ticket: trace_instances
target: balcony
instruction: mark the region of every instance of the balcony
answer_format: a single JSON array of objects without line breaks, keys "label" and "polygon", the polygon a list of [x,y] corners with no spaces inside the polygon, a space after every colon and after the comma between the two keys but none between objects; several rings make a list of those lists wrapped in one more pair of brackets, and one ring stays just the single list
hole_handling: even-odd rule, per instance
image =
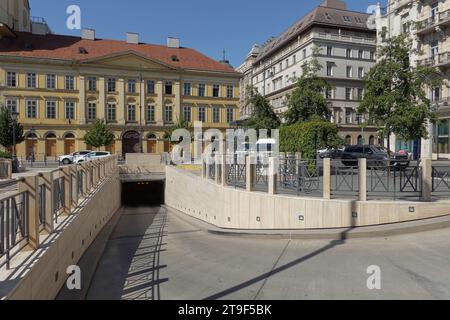
[{"label": "balcony", "polygon": [[398,10],[401,9],[407,5],[411,4],[415,1],[413,0],[399,0],[395,1],[393,8],[394,10]]},{"label": "balcony", "polygon": [[443,97],[437,101],[438,105],[438,110],[437,110],[440,116],[450,116],[450,97]]},{"label": "balcony", "polygon": [[450,10],[446,10],[446,11],[438,13],[435,17],[431,17],[423,20],[416,23],[416,31],[417,35],[422,36],[423,36],[430,33],[435,32],[436,28],[441,26],[450,25]]},{"label": "balcony", "polygon": [[435,56],[420,60],[417,61],[418,66],[437,67],[442,68],[446,68],[450,66],[450,52],[444,52],[446,53],[442,53]]}]

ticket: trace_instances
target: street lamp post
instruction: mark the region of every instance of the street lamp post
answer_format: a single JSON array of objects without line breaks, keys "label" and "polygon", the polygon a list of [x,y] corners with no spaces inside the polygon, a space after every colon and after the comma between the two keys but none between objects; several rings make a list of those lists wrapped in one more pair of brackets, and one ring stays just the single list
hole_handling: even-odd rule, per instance
[{"label": "street lamp post", "polygon": [[17,173],[18,171],[18,161],[16,153],[16,127],[19,114],[16,112],[12,112],[11,117],[13,121],[13,129],[12,127],[13,135],[12,140],[13,144],[12,157],[12,169],[13,173]]}]

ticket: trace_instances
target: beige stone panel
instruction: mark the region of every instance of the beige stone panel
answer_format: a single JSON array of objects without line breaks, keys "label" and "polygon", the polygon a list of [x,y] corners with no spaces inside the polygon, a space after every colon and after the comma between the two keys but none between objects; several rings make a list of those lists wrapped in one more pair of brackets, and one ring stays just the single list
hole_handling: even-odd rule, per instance
[{"label": "beige stone panel", "polygon": [[[250,195],[247,193],[243,192],[239,192],[238,194],[239,198],[239,228],[244,229],[251,229],[255,228],[255,225],[256,221],[250,221]],[[253,194],[252,197],[253,199]]]},{"label": "beige stone panel", "polygon": [[305,200],[305,226],[307,229],[314,228],[320,228],[323,224],[323,207],[322,200],[318,199],[315,199],[311,200]]},{"label": "beige stone panel", "polygon": [[380,205],[377,204],[372,202],[360,202],[360,210],[358,213],[357,225],[360,226],[369,226],[376,225],[380,223]]},{"label": "beige stone panel", "polygon": [[12,292],[8,298],[11,300],[32,300],[32,284],[31,273],[30,273],[24,277],[21,281],[19,286]]},{"label": "beige stone panel", "polygon": [[274,217],[274,228],[277,229],[289,229],[290,227],[290,202],[289,202],[287,197],[275,197],[275,203],[274,201],[275,206]]},{"label": "beige stone panel", "polygon": [[303,229],[306,227],[305,220],[300,220],[300,216],[305,216],[306,208],[306,204],[304,200],[300,198],[296,198],[292,197],[293,198],[289,198],[289,209],[290,215],[289,219],[290,223],[290,228],[295,229]]},{"label": "beige stone panel", "polygon": [[341,207],[339,202],[335,201],[323,201],[323,227],[326,228],[337,228],[342,226],[342,207]]},{"label": "beige stone panel", "polygon": [[399,204],[377,204],[379,219],[378,223],[381,224],[385,224],[392,223],[400,221],[399,216]]},{"label": "beige stone panel", "polygon": [[275,201],[275,197],[273,197],[265,195],[264,198],[261,209],[261,225],[262,229],[273,229],[275,224],[275,216],[276,212]]}]

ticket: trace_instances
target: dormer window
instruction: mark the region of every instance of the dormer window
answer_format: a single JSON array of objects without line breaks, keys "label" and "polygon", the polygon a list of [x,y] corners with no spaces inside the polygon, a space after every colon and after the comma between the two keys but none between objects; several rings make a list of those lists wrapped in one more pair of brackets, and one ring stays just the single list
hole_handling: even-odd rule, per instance
[{"label": "dormer window", "polygon": [[346,22],[351,22],[351,20],[352,22],[351,17],[347,16],[343,16],[343,20]]}]

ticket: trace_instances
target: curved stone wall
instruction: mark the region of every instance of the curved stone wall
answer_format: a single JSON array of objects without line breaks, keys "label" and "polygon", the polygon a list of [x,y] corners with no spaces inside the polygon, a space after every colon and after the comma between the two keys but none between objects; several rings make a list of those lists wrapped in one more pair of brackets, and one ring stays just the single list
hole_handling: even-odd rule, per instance
[{"label": "curved stone wall", "polygon": [[277,230],[346,228],[387,224],[431,218],[450,215],[450,201],[431,202],[377,201],[331,200],[280,195],[270,195],[266,193],[251,192],[222,186],[179,168],[168,166],[166,170],[166,205],[191,216],[221,228],[230,229],[255,230]]}]

